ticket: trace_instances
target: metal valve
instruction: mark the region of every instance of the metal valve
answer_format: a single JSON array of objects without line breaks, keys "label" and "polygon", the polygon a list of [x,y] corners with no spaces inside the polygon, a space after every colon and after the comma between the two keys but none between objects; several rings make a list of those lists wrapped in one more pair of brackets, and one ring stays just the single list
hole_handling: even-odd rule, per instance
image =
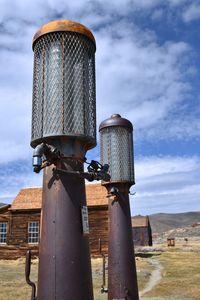
[{"label": "metal valve", "polygon": [[[37,145],[33,152],[33,159],[32,163],[34,172],[39,173],[41,169],[42,169],[46,166],[51,164],[53,160],[54,160],[59,157],[60,157],[60,152],[54,146],[46,144],[47,143],[42,143],[38,145]],[[42,163],[45,162],[44,164]]]}]

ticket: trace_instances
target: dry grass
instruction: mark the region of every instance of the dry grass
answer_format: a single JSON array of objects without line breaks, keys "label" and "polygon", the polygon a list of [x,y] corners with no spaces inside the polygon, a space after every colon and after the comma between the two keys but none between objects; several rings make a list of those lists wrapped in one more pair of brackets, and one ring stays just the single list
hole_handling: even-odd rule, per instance
[{"label": "dry grass", "polygon": [[138,287],[139,291],[143,290],[144,289],[146,285],[149,280],[152,270],[152,265],[150,262],[150,257],[153,255],[142,257],[140,256],[142,255],[137,255],[136,258],[137,277],[138,283]]},{"label": "dry grass", "polygon": [[92,264],[93,282],[94,296],[95,300],[106,300],[107,298],[107,294],[103,293],[103,295],[100,290],[101,290],[102,280],[102,259],[98,258],[96,259],[92,259]]},{"label": "dry grass", "polygon": [[162,273],[162,278],[159,284],[155,286],[152,290],[144,295],[140,300],[187,300],[200,300],[200,284],[199,286],[200,279],[199,256],[199,252],[196,247],[195,251],[189,251],[193,248],[191,247],[187,249],[179,246],[176,248],[172,248],[161,254],[158,258],[153,258],[159,260],[163,268]]},{"label": "dry grass", "polygon": [[[195,247],[195,252],[189,251],[192,246],[190,247],[183,247],[179,246],[172,249],[168,249],[164,252],[156,253],[139,254],[136,257],[139,290],[143,290],[150,277],[150,275],[153,269],[151,262],[155,260],[159,261],[163,268],[161,281],[149,292],[139,299],[142,300],[200,300],[200,276],[199,259],[200,247]],[[0,300],[11,300],[15,299],[20,300],[30,300],[31,290],[25,282],[24,273],[24,259],[20,259],[16,261],[10,261],[0,260]],[[107,294],[101,294],[100,290],[102,282],[102,263],[101,259],[92,259],[93,281],[95,300],[107,300]],[[31,278],[35,283],[37,279],[37,268],[38,264],[37,260],[34,260],[32,265]]]},{"label": "dry grass", "polygon": [[[18,300],[26,300],[30,299],[31,291],[30,287],[25,283],[25,279],[24,274],[25,263],[24,259],[18,259],[20,260],[12,261],[0,260],[0,300],[13,300],[14,298]],[[92,259],[93,285],[94,291],[94,300],[107,300],[107,294],[101,294],[102,276],[102,260],[99,258],[95,259]],[[139,257],[137,260],[137,267],[139,271],[138,274],[139,284],[141,288],[143,287],[148,280],[150,272],[149,263],[144,259]],[[31,270],[31,278],[35,283],[37,280],[37,273],[38,261],[33,259]]]},{"label": "dry grass", "polygon": [[[13,299],[26,300],[30,299],[31,290],[29,286],[25,283],[25,277],[24,272],[25,266],[24,259],[20,259],[15,261],[11,261],[1,260],[0,263],[0,300],[9,300]],[[37,268],[37,261],[33,261],[32,268],[32,278],[35,282],[36,280]]]}]

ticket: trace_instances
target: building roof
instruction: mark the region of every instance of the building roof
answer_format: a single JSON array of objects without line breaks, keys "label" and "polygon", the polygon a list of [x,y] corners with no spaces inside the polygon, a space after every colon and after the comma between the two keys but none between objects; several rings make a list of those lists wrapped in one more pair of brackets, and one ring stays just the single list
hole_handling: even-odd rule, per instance
[{"label": "building roof", "polygon": [[[42,199],[42,188],[25,188],[20,190],[20,191],[14,200],[12,204],[10,209],[13,210],[35,209],[41,209]],[[102,186],[100,185],[102,184],[90,184],[86,185],[86,191],[87,205],[90,206],[104,205],[108,205],[108,201],[106,197],[107,193],[106,188]]]},{"label": "building roof", "polygon": [[10,209],[12,210],[35,209],[41,209],[42,197],[42,188],[23,188],[25,189],[21,189],[16,197],[13,202]]},{"label": "building roof", "polygon": [[87,184],[86,187],[86,194],[87,204],[88,206],[103,205],[108,205],[108,198],[106,197],[107,195],[107,189],[99,184]]},{"label": "building roof", "polygon": [[0,211],[2,211],[9,208],[11,205],[10,204],[6,204],[0,203]]},{"label": "building roof", "polygon": [[149,217],[147,216],[134,216],[136,217],[132,217],[132,227],[148,227],[150,223],[149,222]]}]

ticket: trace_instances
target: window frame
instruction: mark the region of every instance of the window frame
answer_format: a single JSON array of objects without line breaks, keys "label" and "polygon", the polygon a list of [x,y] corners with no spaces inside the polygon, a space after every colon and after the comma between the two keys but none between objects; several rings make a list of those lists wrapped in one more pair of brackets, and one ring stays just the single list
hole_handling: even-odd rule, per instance
[{"label": "window frame", "polygon": [[32,244],[36,245],[39,244],[40,223],[39,221],[29,221],[28,224],[28,244]]},{"label": "window frame", "polygon": [[[6,222],[0,221],[0,239],[0,245],[6,245],[7,243],[8,226],[8,222]],[[5,225],[6,231],[4,232],[5,231],[1,231],[1,229],[2,228],[3,230],[3,226],[2,227],[1,226],[2,225]],[[6,240],[2,242],[1,240],[3,240],[1,239]],[[6,237],[3,237],[4,236]]]}]

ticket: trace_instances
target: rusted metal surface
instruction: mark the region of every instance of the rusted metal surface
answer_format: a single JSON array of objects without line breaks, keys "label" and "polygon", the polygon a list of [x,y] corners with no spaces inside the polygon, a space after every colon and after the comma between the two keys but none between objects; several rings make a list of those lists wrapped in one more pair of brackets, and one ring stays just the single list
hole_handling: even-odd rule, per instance
[{"label": "rusted metal surface", "polygon": [[105,120],[100,124],[99,131],[103,129],[103,128],[116,126],[120,126],[129,128],[132,132],[133,128],[133,126],[131,122],[128,120],[124,118],[123,118],[118,114],[113,114],[111,117]]},{"label": "rusted metal surface", "polygon": [[31,263],[31,252],[29,249],[26,254],[26,258],[25,271],[25,276],[27,284],[31,286],[32,290],[31,296],[31,300],[36,300],[36,286],[30,279]]},{"label": "rusted metal surface", "polygon": [[134,254],[134,247],[132,237],[131,218],[128,191],[130,187],[118,184],[117,187],[119,191],[117,195],[113,195],[109,194],[109,233],[108,256],[108,300],[118,299],[135,300],[139,300],[138,291],[136,269],[135,259]]},{"label": "rusted metal surface", "polygon": [[[84,180],[78,176],[66,176],[66,174],[53,175],[54,165],[44,169],[42,213],[41,222],[41,234],[39,250],[38,296],[37,300],[73,300],[71,299],[81,300],[85,299],[89,300],[93,300],[91,268],[88,237],[83,235],[81,215],[81,208],[86,205],[85,188]],[[63,160],[57,163],[57,167],[63,169],[73,169],[74,171],[83,170],[83,164],[75,160]]]},{"label": "rusted metal surface", "polygon": [[133,242],[129,199],[128,195],[130,187],[135,182],[134,175],[133,146],[133,142],[132,135],[133,127],[131,122],[123,118],[119,114],[115,114],[101,123],[99,128],[100,136],[101,164],[109,164],[109,173],[111,177],[110,182],[105,183],[103,180],[101,185],[105,185],[108,191],[109,207],[109,223],[108,246],[108,300],[138,300],[139,298],[138,294],[137,279]]},{"label": "rusted metal surface", "polygon": [[33,38],[33,47],[34,49],[34,45],[37,39],[46,34],[53,32],[65,31],[74,32],[81,34],[86,36],[93,41],[96,46],[96,44],[95,39],[91,31],[85,26],[77,22],[72,21],[68,20],[56,20],[43,25],[36,33]]},{"label": "rusted metal surface", "polygon": [[[95,56],[96,46],[94,37],[90,30],[81,24],[67,20],[57,20],[44,25],[37,31],[33,39],[34,63],[33,98],[32,127],[32,135],[31,146],[34,148],[41,143],[45,142],[58,149],[59,155],[52,160],[48,153],[35,153],[36,161],[35,166],[41,169],[41,159],[46,159],[43,181],[43,195],[41,217],[41,231],[39,251],[38,292],[38,300],[93,300],[91,268],[88,237],[87,215],[84,177],[80,176],[83,172],[83,164],[87,150],[93,148],[96,144],[96,105],[95,82]],[[82,219],[81,212],[86,212]]]}]

